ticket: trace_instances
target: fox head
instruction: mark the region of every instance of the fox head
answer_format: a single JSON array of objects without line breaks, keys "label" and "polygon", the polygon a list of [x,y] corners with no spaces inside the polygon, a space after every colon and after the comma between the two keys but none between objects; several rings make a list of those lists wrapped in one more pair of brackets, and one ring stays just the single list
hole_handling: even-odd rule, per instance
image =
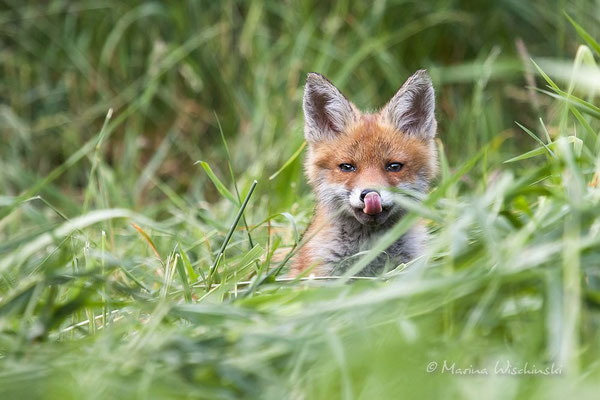
[{"label": "fox head", "polygon": [[392,217],[401,215],[402,211],[394,202],[395,189],[423,192],[427,191],[430,181],[435,175],[437,168],[437,159],[434,142],[437,124],[434,113],[435,97],[432,82],[426,71],[420,70],[410,77],[386,105],[376,113],[362,113],[329,81],[322,75],[315,73],[308,74],[304,92],[303,104],[305,119],[304,133],[308,144],[308,153],[305,165],[307,175],[320,204],[336,215],[355,219],[363,225],[382,225]]}]

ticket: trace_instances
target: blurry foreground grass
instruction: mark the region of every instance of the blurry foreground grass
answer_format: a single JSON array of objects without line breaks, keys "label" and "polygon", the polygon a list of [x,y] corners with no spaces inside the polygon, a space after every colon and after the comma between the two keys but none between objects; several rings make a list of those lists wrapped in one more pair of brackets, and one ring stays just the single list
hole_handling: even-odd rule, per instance
[{"label": "blurry foreground grass", "polygon": [[[523,398],[594,398],[600,388],[600,122],[597,32],[589,32],[548,6],[511,1],[481,9],[468,2],[380,2],[353,10],[343,1],[333,10],[303,2],[295,9],[282,2],[249,2],[207,2],[99,6],[94,2],[53,2],[50,6],[9,2],[0,15],[2,39],[0,213],[0,398],[258,398],[262,399]],[[323,71],[361,105],[381,104],[414,68],[429,67],[439,92],[441,175],[432,193],[419,205],[399,198],[411,211],[378,246],[402,233],[418,216],[426,219],[433,235],[426,255],[377,279],[285,280],[285,260],[301,245],[300,234],[310,216],[311,200],[300,180],[300,158],[292,157],[301,145],[300,89],[307,69]],[[563,4],[580,23],[599,16],[584,13],[596,3]],[[574,62],[557,57],[566,47]],[[358,267],[375,253],[368,253],[356,261]],[[401,7],[406,24],[394,20]],[[482,34],[480,39],[468,35],[474,29]]]}]

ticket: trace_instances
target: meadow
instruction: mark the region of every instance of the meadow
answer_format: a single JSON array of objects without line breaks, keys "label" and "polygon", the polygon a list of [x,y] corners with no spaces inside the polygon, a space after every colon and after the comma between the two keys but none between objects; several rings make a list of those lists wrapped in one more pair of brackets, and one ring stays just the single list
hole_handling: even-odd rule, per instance
[{"label": "meadow", "polygon": [[[596,0],[519,1],[429,0],[376,0],[371,2],[265,1],[0,1],[0,399],[313,399],[482,398],[497,399],[596,398],[600,387],[600,70],[600,3]],[[301,235],[313,215],[314,199],[303,175],[302,89],[307,72],[322,72],[363,110],[380,108],[416,69],[427,68],[436,88],[440,172],[430,194],[420,201],[399,199],[409,212],[372,250],[360,255],[349,272],[339,277],[290,279],[286,274],[290,259],[306,241]],[[374,278],[351,276],[421,218],[432,235],[424,256]]]}]

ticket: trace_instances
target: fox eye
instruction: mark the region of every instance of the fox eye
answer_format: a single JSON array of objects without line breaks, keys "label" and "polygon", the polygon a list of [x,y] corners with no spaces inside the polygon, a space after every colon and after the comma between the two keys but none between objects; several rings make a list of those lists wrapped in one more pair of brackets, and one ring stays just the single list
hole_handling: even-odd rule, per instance
[{"label": "fox eye", "polygon": [[391,163],[386,166],[386,170],[390,172],[399,172],[403,167],[403,165],[404,164],[395,162],[396,163]]},{"label": "fox eye", "polygon": [[356,166],[355,166],[352,164],[347,163],[343,163],[339,165],[340,170],[344,172],[352,172],[356,171]]}]

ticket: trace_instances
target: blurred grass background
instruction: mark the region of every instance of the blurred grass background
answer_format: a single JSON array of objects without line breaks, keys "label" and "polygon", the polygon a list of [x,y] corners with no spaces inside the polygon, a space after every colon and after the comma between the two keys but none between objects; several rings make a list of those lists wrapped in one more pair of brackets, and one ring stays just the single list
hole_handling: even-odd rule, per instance
[{"label": "blurred grass background", "polygon": [[[599,1],[334,1],[181,1],[4,1],[0,2],[0,393],[6,398],[396,398],[402,396],[440,398],[545,398],[575,391],[587,399],[598,389],[600,266],[598,198],[598,71],[593,61],[600,32]],[[295,248],[312,212],[312,199],[302,174],[301,157],[292,158],[303,143],[301,101],[306,72],[322,72],[362,110],[382,107],[409,75],[419,68],[428,68],[436,87],[443,170],[435,193],[415,214],[426,216],[436,239],[425,258],[384,278],[343,285],[316,282],[310,285],[273,279],[282,258]],[[424,372],[429,361],[455,360],[462,368],[490,366],[499,360],[563,366],[562,376],[470,377]],[[236,230],[232,229],[233,218],[255,179],[258,183]],[[572,59],[588,68],[572,77]],[[218,252],[230,230],[233,234],[223,257]],[[530,59],[553,74],[545,80]],[[583,28],[579,34],[563,11]],[[565,91],[552,90],[550,77]],[[552,91],[558,100],[536,89]],[[503,162],[525,153],[522,160]]]}]

